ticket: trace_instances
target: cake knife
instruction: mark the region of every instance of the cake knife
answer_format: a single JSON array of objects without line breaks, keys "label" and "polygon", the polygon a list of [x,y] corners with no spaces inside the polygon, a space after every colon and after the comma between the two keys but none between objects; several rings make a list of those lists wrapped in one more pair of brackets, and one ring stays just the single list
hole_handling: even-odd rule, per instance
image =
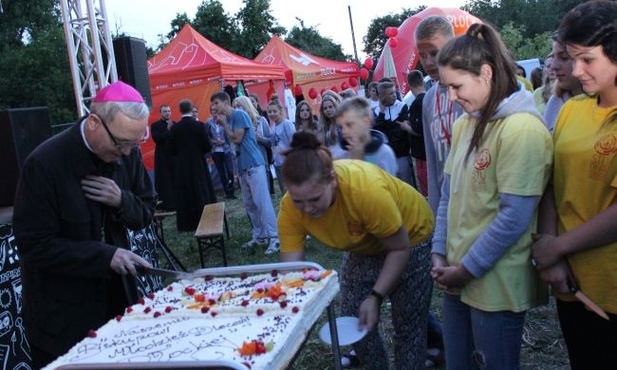
[{"label": "cake knife", "polygon": [[588,308],[594,312],[598,315],[606,320],[610,320],[608,316],[604,310],[603,310],[594,302],[586,295],[582,292],[577,284],[572,277],[567,280],[568,287],[571,293],[581,302]]},{"label": "cake knife", "polygon": [[145,267],[141,265],[135,265],[135,269],[139,275],[154,275],[169,278],[190,280],[196,278],[195,274],[187,272],[150,267]]}]

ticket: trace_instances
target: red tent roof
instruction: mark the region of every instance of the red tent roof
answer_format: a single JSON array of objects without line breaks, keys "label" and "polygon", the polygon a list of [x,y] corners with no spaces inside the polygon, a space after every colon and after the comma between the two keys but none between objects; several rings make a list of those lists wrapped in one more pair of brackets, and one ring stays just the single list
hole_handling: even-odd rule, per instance
[{"label": "red tent roof", "polygon": [[303,85],[309,83],[319,81],[326,81],[359,76],[359,68],[357,64],[352,62],[342,62],[334,61],[309,54],[286,43],[280,37],[275,35],[258,55],[254,60],[263,64],[275,66],[281,66],[285,68],[286,79],[289,86],[297,84]]},{"label": "red tent roof", "polygon": [[285,79],[283,68],[275,65],[263,65],[232,53],[218,46],[204,37],[187,24],[182,29],[176,37],[160,52],[148,61],[148,68],[151,88],[153,93],[160,91],[179,88],[201,84],[222,79],[233,80],[258,80]]}]

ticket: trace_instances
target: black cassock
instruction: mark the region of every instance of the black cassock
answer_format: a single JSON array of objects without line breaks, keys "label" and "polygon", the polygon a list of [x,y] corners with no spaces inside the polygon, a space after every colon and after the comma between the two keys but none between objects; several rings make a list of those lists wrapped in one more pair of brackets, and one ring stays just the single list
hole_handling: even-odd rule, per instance
[{"label": "black cassock", "polygon": [[175,158],[175,167],[176,171],[175,182],[177,221],[177,231],[195,231],[198,225],[204,205],[217,202],[213,185],[205,158],[205,154],[211,150],[211,143],[204,123],[195,120],[191,117],[183,117],[179,122],[173,125],[170,131],[170,149]]},{"label": "black cassock", "polygon": [[160,120],[153,123],[151,127],[151,135],[156,145],[155,150],[155,157],[154,161],[155,171],[155,188],[159,199],[162,203],[161,208],[165,210],[174,210],[176,206],[174,187],[174,180],[175,172],[174,159],[171,154],[169,138],[170,138],[170,131],[167,127],[167,121]]}]

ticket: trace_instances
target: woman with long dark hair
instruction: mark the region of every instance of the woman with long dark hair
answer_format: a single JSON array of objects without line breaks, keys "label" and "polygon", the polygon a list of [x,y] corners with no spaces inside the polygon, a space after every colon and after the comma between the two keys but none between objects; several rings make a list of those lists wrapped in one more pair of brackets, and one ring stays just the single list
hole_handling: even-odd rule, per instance
[{"label": "woman with long dark hair", "polygon": [[[615,226],[617,215],[617,3],[610,1],[593,1],[578,5],[565,16],[558,30],[558,36],[572,59],[572,75],[579,79],[585,94],[572,98],[564,104],[557,118],[553,135],[555,149],[552,181],[543,198],[541,206],[538,241],[532,247],[535,260],[544,280],[550,284],[557,296],[557,310],[572,369],[599,369],[613,367],[617,362],[617,230]],[[605,320],[588,309],[572,295],[578,288],[607,313],[610,320]]]}]

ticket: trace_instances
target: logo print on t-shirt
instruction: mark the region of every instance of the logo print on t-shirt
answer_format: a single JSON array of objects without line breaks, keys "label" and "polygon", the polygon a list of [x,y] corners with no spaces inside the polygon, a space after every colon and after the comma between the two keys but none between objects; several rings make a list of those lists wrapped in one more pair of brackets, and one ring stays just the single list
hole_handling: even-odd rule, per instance
[{"label": "logo print on t-shirt", "polygon": [[490,166],[491,162],[491,155],[489,149],[485,148],[483,148],[479,150],[475,156],[474,161],[474,167],[475,169],[480,171],[484,170]]},{"label": "logo print on t-shirt", "polygon": [[608,133],[597,139],[594,145],[594,150],[596,152],[592,155],[589,167],[589,177],[599,181],[604,181],[607,174],[613,158],[613,154],[617,153],[617,136],[613,133]]},{"label": "logo print on t-shirt", "polygon": [[601,155],[609,155],[615,153],[617,150],[617,136],[613,133],[609,133],[595,142],[594,148],[597,153]]}]

